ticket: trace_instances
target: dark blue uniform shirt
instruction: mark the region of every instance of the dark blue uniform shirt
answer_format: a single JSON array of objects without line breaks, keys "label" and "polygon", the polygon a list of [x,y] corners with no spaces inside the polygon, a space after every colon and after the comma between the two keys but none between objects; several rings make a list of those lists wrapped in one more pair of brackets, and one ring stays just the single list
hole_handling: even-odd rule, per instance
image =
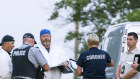
[{"label": "dark blue uniform shirt", "polygon": [[105,71],[107,63],[111,63],[111,58],[108,53],[102,50],[97,49],[99,48],[93,47],[89,49],[90,50],[85,51],[82,53],[81,53],[79,58],[77,62],[77,65],[81,67],[83,67],[83,79],[106,79]]}]

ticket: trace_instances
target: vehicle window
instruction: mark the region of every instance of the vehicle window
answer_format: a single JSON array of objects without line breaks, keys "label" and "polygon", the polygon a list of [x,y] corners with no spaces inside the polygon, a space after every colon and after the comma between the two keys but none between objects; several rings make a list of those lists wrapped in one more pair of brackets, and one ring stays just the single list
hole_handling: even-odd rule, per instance
[{"label": "vehicle window", "polygon": [[108,38],[104,39],[104,43],[102,47],[103,50],[107,51],[113,60],[116,65],[117,61],[118,58],[119,54],[119,53],[121,50],[121,36],[114,36],[110,37],[106,37]]}]

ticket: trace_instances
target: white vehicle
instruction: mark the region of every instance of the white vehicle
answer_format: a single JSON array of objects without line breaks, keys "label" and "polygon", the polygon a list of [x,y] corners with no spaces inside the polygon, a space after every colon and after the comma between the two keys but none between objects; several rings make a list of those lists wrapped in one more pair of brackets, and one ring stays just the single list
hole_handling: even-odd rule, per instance
[{"label": "white vehicle", "polygon": [[125,22],[127,23],[123,23],[111,26],[108,28],[104,36],[103,35],[103,40],[101,45],[101,49],[107,51],[113,60],[115,65],[113,66],[115,67],[107,67],[106,69],[106,73],[107,79],[115,79],[115,75],[116,69],[118,65],[121,53],[123,53],[128,50],[127,43],[127,35],[129,32],[133,32],[137,33],[139,38],[138,39],[137,47],[140,49],[140,22]]}]

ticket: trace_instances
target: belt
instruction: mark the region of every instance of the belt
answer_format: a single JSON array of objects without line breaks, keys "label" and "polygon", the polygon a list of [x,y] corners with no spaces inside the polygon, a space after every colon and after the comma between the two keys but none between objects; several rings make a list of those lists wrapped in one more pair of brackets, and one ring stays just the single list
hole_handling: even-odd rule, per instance
[{"label": "belt", "polygon": [[16,77],[12,77],[12,79],[34,79],[36,78],[26,77],[22,77],[18,76]]},{"label": "belt", "polygon": [[26,79],[24,78],[14,78],[14,77],[11,79]]}]

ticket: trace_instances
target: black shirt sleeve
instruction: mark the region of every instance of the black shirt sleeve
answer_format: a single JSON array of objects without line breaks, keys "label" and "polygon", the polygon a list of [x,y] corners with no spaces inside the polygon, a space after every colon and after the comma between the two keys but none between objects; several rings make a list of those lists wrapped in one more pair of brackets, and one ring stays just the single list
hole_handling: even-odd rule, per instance
[{"label": "black shirt sleeve", "polygon": [[81,53],[78,59],[76,64],[81,67],[83,67],[83,57],[82,53]]},{"label": "black shirt sleeve", "polygon": [[107,57],[107,63],[111,63],[111,58],[108,53],[106,53]]}]

